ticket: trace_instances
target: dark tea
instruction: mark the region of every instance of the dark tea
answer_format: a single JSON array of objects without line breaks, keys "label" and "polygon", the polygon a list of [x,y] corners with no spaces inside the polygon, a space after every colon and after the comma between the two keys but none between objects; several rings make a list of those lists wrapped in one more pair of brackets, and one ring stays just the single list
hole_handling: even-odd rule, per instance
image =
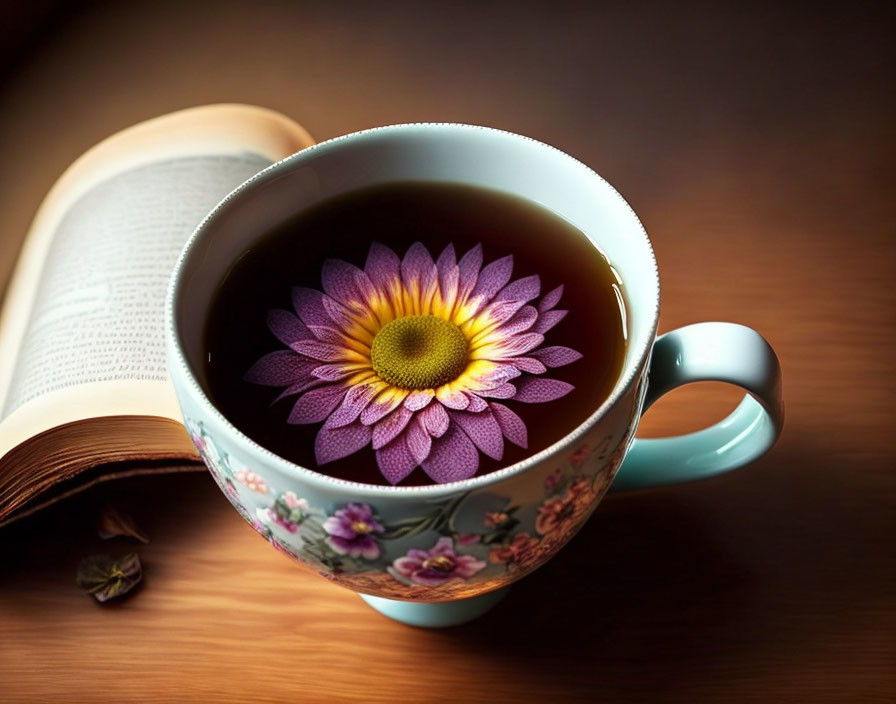
[{"label": "dark tea", "polygon": [[607,399],[621,372],[626,345],[622,285],[610,264],[581,231],[556,214],[532,202],[506,193],[462,184],[396,183],[352,192],[317,205],[263,236],[238,260],[220,284],[210,308],[204,336],[207,385],[213,402],[236,427],[263,447],[296,464],[336,477],[369,484],[419,485],[458,480],[514,464],[555,443],[578,426]]}]

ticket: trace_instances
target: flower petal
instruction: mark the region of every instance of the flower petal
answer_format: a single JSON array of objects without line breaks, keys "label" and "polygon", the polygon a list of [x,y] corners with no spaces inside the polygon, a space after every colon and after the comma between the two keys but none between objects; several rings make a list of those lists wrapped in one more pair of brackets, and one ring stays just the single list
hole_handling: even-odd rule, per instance
[{"label": "flower petal", "polygon": [[294,314],[285,310],[276,309],[268,311],[267,320],[268,327],[275,336],[284,344],[288,346],[294,342],[303,339],[307,339],[311,337],[310,332],[302,321]]},{"label": "flower petal", "polygon": [[286,397],[330,383],[314,377],[310,377],[302,381],[294,384],[285,389],[272,402],[271,406]]},{"label": "flower petal", "polygon": [[455,574],[467,579],[473,576],[487,566],[486,562],[481,560],[477,560],[473,555],[460,555],[458,558],[458,564],[455,571]]},{"label": "flower petal", "polygon": [[372,441],[373,450],[377,450],[391,442],[395,438],[403,431],[414,415],[403,404],[373,426]]},{"label": "flower petal", "polygon": [[[321,301],[327,314],[340,332],[344,334],[346,344],[368,355],[374,336],[374,331],[378,329],[378,324],[374,315],[369,309],[358,312],[353,312],[332,298],[325,296]],[[358,307],[365,305],[359,303]]]},{"label": "flower petal", "polygon": [[549,292],[538,302],[537,307],[539,313],[542,313],[552,309],[558,304],[563,294],[564,287],[561,283],[561,285],[553,289]]},{"label": "flower petal", "polygon": [[530,357],[520,357],[509,360],[517,369],[530,374],[541,374],[546,371],[546,367],[540,360]]},{"label": "flower petal", "polygon": [[521,372],[516,366],[510,363],[498,362],[493,362],[489,360],[477,360],[474,364],[482,365],[482,367],[471,373],[467,381],[467,389],[477,392],[498,387],[510,380],[520,376]]},{"label": "flower petal", "polygon": [[483,268],[479,275],[477,283],[469,299],[479,299],[480,307],[492,299],[508,282],[512,273],[513,265],[513,255],[507,255],[490,263]]},{"label": "flower petal", "polygon": [[466,392],[470,400],[470,402],[466,410],[467,412],[476,413],[480,413],[488,408],[488,403],[476,394],[470,392]]},{"label": "flower petal", "polygon": [[448,536],[443,536],[438,539],[433,547],[429,552],[429,556],[434,556],[445,555],[453,557],[455,556],[454,549],[454,542],[452,538]]},{"label": "flower petal", "polygon": [[495,333],[502,336],[507,337],[526,331],[538,320],[538,313],[534,306],[526,305],[519,309],[515,313],[509,320],[498,327]]},{"label": "flower petal", "polygon": [[469,404],[469,398],[460,390],[452,388],[450,384],[446,384],[436,389],[436,398],[443,405],[449,408],[457,410],[464,410]]},{"label": "flower petal", "polygon": [[371,425],[377,422],[391,412],[402,403],[408,394],[407,390],[390,387],[381,392],[374,400],[370,402],[361,414],[361,421],[367,425]]},{"label": "flower petal", "polygon": [[336,329],[330,325],[326,326],[318,325],[311,325],[307,328],[314,338],[321,342],[343,346],[345,342],[344,336]]},{"label": "flower petal", "polygon": [[499,351],[498,359],[506,359],[512,357],[518,357],[525,354],[539,346],[544,340],[544,336],[536,332],[525,332],[521,335],[516,335],[508,340],[496,346]]},{"label": "flower petal", "polygon": [[355,266],[340,259],[328,259],[323,262],[321,273],[321,280],[324,291],[330,297],[348,308],[358,304],[361,300],[361,293],[357,286],[356,275],[360,270]]},{"label": "flower petal", "polygon": [[279,350],[267,354],[253,364],[244,376],[244,380],[252,383],[269,386],[287,386],[311,376],[312,370],[318,365],[314,362],[302,357],[290,350]]},{"label": "flower petal", "polygon": [[336,428],[344,426],[357,420],[360,414],[376,393],[376,388],[368,384],[350,387],[340,405],[326,420],[324,427],[331,428]]},{"label": "flower petal", "polygon": [[358,322],[347,308],[339,302],[328,296],[322,297],[322,305],[326,313],[332,322],[335,323],[339,330],[347,332],[358,326]]},{"label": "flower petal", "polygon": [[560,380],[527,376],[515,381],[517,391],[514,400],[529,403],[541,403],[555,400],[564,396],[575,388],[572,384]]},{"label": "flower petal", "polygon": [[409,577],[423,565],[421,560],[408,557],[399,557],[393,563],[392,568],[396,572],[405,577]]},{"label": "flower petal", "polygon": [[504,446],[502,430],[493,415],[489,410],[478,413],[470,413],[463,411],[454,411],[450,413],[451,420],[458,424],[461,428],[473,442],[484,454],[493,459],[498,460],[502,459]]},{"label": "flower petal", "polygon": [[456,255],[453,243],[449,243],[442,251],[436,261],[436,267],[440,278],[449,271],[453,267],[457,265]]},{"label": "flower petal", "polygon": [[485,345],[471,353],[471,359],[477,359],[504,360],[521,356],[539,346],[544,340],[544,335],[537,333],[531,332],[517,335],[501,342]]},{"label": "flower petal", "polygon": [[501,404],[493,402],[489,404],[494,417],[498,424],[505,438],[514,444],[525,449],[527,448],[527,428],[521,418],[513,411]]},{"label": "flower petal", "polygon": [[352,454],[363,448],[371,441],[371,428],[357,421],[346,426],[335,428],[322,427],[315,438],[315,456],[318,464],[322,465]]},{"label": "flower petal", "polygon": [[332,326],[332,320],[327,314],[323,306],[323,302],[324,294],[319,291],[303,287],[294,287],[292,290],[292,299],[293,305],[301,321],[306,325]]},{"label": "flower petal", "polygon": [[428,405],[435,395],[435,391],[431,389],[422,389],[411,391],[404,402],[405,407],[411,411],[421,410]]},{"label": "flower petal", "polygon": [[301,340],[292,344],[292,349],[299,353],[311,358],[325,362],[348,361],[356,361],[357,354],[346,348],[330,343],[326,343],[316,340]]},{"label": "flower petal", "polygon": [[449,243],[443,250],[436,261],[436,268],[438,276],[440,288],[444,297],[452,291],[456,291],[459,284],[459,269],[457,265],[455,250],[453,244]]},{"label": "flower petal", "polygon": [[541,361],[545,366],[554,368],[566,365],[581,359],[584,356],[579,352],[571,348],[563,346],[550,346],[531,351],[530,356],[534,357]]},{"label": "flower petal", "polygon": [[474,475],[479,468],[479,453],[471,440],[457,425],[451,424],[447,432],[440,438],[433,440],[431,452],[421,465],[429,477],[438,483],[444,483],[466,479]]},{"label": "flower petal", "polygon": [[509,383],[505,383],[494,388],[477,391],[478,395],[493,398],[508,399],[512,398],[516,395],[517,391],[516,387]]},{"label": "flower petal", "polygon": [[[407,476],[417,467],[417,463],[408,450],[407,445],[403,437],[399,436],[390,443],[376,451],[377,463],[382,474],[391,484],[395,485]],[[397,564],[401,558],[395,563],[396,569],[400,569]]]},{"label": "flower petal", "polygon": [[418,418],[406,428],[404,435],[410,454],[418,464],[422,462],[426,459],[430,452],[432,443],[432,439],[423,426],[422,420]]},{"label": "flower petal", "polygon": [[331,364],[320,365],[312,370],[312,376],[328,381],[338,381],[353,373],[356,369],[344,364],[335,363]]},{"label": "flower petal", "polygon": [[481,331],[490,330],[509,321],[525,304],[523,301],[494,301],[487,306],[482,312],[469,320],[466,327],[474,332],[478,333]]},{"label": "flower petal", "polygon": [[434,437],[441,437],[447,430],[450,424],[450,420],[447,412],[443,406],[439,403],[432,403],[420,412],[426,430]]},{"label": "flower petal", "polygon": [[493,299],[496,301],[520,301],[527,302],[537,297],[540,293],[540,279],[538,275],[531,275],[517,280],[507,285],[498,292]]},{"label": "flower petal", "polygon": [[366,303],[368,307],[376,300],[378,293],[376,288],[369,276],[366,272],[360,269],[356,269],[354,278],[354,282],[357,289]]},{"label": "flower petal", "polygon": [[414,242],[409,248],[401,262],[400,268],[402,279],[406,287],[411,288],[416,283],[422,287],[423,282],[429,280],[435,276],[435,265],[427,248],[420,242]]},{"label": "flower petal", "polygon": [[353,547],[352,542],[337,535],[331,535],[327,538],[327,542],[334,552],[341,555],[346,555],[350,553]]},{"label": "flower petal", "polygon": [[[320,525],[328,534],[350,540],[357,536],[356,532],[351,529],[350,521],[343,520],[339,515],[330,516]],[[342,513],[340,510],[337,514]]]},{"label": "flower petal", "polygon": [[467,297],[476,285],[482,264],[483,256],[481,244],[478,244],[466,252],[458,263],[460,296],[462,299]]},{"label": "flower petal", "polygon": [[373,242],[370,247],[365,265],[365,271],[374,285],[384,294],[388,292],[395,281],[399,279],[400,273],[400,259],[394,251],[379,242]]},{"label": "flower petal", "polygon": [[460,293],[460,274],[453,245],[449,244],[440,255],[436,262],[436,267],[438,278],[438,285],[442,303],[445,308],[441,311],[433,311],[441,314],[446,318],[450,318]]},{"label": "flower petal", "polygon": [[288,418],[288,422],[292,424],[305,424],[321,422],[339,405],[346,392],[346,386],[333,384],[308,391],[298,398]]},{"label": "flower petal", "polygon": [[540,315],[539,319],[532,328],[533,332],[539,333],[543,334],[552,328],[564,318],[568,312],[568,310],[551,310]]}]

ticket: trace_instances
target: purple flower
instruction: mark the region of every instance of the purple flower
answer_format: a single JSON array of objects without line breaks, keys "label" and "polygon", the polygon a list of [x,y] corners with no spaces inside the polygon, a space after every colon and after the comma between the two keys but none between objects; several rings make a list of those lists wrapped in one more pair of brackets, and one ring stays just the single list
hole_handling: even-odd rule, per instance
[{"label": "purple flower", "polygon": [[462,480],[477,473],[480,453],[500,461],[506,440],[524,448],[528,443],[525,423],[503,401],[538,403],[556,400],[573,390],[572,384],[542,376],[548,369],[572,363],[583,355],[565,346],[542,346],[546,335],[568,312],[556,309],[564,290],[562,285],[541,296],[541,282],[537,274],[512,281],[513,259],[509,255],[484,265],[480,244],[458,259],[451,244],[434,260],[424,244],[414,243],[402,259],[389,248],[374,242],[363,269],[341,260],[325,260],[322,269],[322,291],[297,286],[292,293],[293,311],[269,310],[267,327],[287,347],[265,355],[246,372],[246,381],[284,389],[278,398],[298,395],[287,421],[293,424],[323,423],[315,439],[316,460],[321,466],[372,446],[382,475],[395,485],[419,466],[437,483]]},{"label": "purple flower", "polygon": [[454,577],[468,579],[483,569],[487,564],[471,555],[457,555],[451,537],[441,537],[430,551],[410,549],[405,557],[397,558],[387,570],[400,581],[404,578],[418,584],[429,586],[437,586]]},{"label": "purple flower", "polygon": [[373,536],[384,531],[383,526],[374,518],[372,510],[368,504],[356,503],[349,503],[324,521],[323,528],[329,534],[327,541],[334,551],[342,555],[348,555],[355,558],[360,557],[370,560],[377,558],[380,554],[380,548]]}]

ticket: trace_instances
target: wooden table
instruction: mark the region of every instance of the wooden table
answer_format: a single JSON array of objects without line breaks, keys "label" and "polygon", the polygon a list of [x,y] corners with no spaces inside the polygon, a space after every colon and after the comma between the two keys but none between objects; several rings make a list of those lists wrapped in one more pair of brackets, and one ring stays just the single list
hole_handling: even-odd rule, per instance
[{"label": "wooden table", "polygon": [[[749,469],[702,483],[608,498],[582,532],[552,563],[516,586],[500,607],[470,626],[442,631],[417,630],[385,620],[351,594],[297,568],[252,533],[204,474],[129,480],[94,491],[3,530],[0,536],[0,701],[531,701],[882,702],[896,699],[896,595],[894,415],[894,117],[892,28],[872,10],[697,10],[676,4],[587,9],[553,3],[541,12],[479,3],[421,14],[420,4],[169,3],[140,1],[64,14],[21,52],[0,89],[0,285],[37,203],[64,167],[92,143],[127,124],[186,105],[230,99],[265,104],[295,116],[319,139],[391,121],[446,120],[489,124],[545,139],[585,160],[615,184],[641,215],[655,243],[664,288],[661,330],[704,319],[731,319],[756,327],[775,345],[783,364],[788,418],[779,446]],[[82,555],[100,549],[127,550],[126,543],[102,544],[93,534],[96,507],[110,497],[131,511],[152,541],[140,548],[147,575],[140,591],[122,603],[98,606],[74,587],[74,569]],[[646,416],[641,434],[656,435],[698,427],[732,408],[736,394],[711,384],[675,392]]]}]

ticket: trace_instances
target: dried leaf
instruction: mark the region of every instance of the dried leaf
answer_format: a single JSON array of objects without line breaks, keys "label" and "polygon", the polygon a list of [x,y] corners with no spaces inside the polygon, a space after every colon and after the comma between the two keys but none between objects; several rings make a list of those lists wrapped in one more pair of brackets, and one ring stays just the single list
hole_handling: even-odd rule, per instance
[{"label": "dried leaf", "polygon": [[103,508],[100,514],[97,528],[99,537],[103,539],[109,539],[114,537],[123,536],[131,537],[145,544],[149,542],[147,537],[136,525],[132,518],[127,514],[122,512],[116,507],[112,505],[108,505]]},{"label": "dried leaf", "polygon": [[117,559],[107,555],[96,555],[85,558],[79,566],[76,577],[77,585],[100,602],[124,595],[136,586],[142,580],[142,568],[138,555],[134,552]]}]

